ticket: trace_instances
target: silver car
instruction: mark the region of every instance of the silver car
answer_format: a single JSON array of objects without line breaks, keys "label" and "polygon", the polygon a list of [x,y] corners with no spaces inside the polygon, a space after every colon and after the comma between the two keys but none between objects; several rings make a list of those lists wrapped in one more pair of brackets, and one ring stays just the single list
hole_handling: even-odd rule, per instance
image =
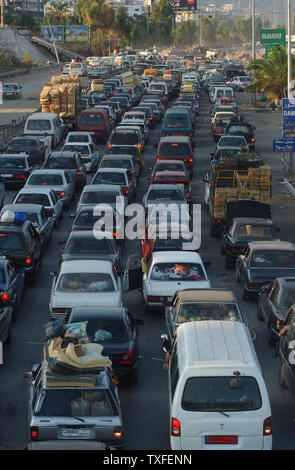
[{"label": "silver car", "polygon": [[47,169],[46,170],[42,169],[43,170],[34,170],[29,177],[25,186],[29,188],[32,187],[36,189],[39,187],[43,187],[45,186],[52,189],[55,193],[58,198],[63,202],[63,207],[68,208],[70,204],[74,197],[74,183],[68,173],[64,170],[52,169],[53,170]]},{"label": "silver car", "polygon": [[62,152],[77,152],[80,154],[82,162],[85,164],[87,172],[93,172],[97,167],[99,163],[100,156],[99,151],[95,149],[94,145],[90,143],[69,142],[64,145]]},{"label": "silver car", "polygon": [[48,371],[47,362],[33,366],[33,370],[24,374],[26,378],[30,378],[29,403],[29,433],[32,442],[41,441],[79,439],[103,442],[122,449],[122,420],[120,402],[117,388],[113,383],[109,369],[104,367],[98,368],[95,373],[88,372],[82,379],[79,373],[76,378],[70,375],[70,382],[66,375],[56,374]]}]

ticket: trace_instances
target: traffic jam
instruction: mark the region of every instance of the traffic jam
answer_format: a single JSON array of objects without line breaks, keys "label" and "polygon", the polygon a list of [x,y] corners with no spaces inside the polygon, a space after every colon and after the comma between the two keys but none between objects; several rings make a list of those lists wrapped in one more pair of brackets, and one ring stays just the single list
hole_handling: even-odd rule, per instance
[{"label": "traffic jam", "polygon": [[[180,450],[271,450],[273,446],[272,396],[255,350],[258,334],[253,321],[263,322],[263,346],[280,365],[278,376],[272,378],[281,390],[295,391],[293,360],[290,356],[294,335],[295,245],[280,238],[280,229],[272,220],[273,185],[271,168],[256,149],[256,127],[240,112],[239,101],[251,82],[242,64],[231,60],[204,59],[187,54],[181,57],[129,51],[121,55],[120,66],[96,57],[77,60],[63,66],[60,74],[52,76],[40,92],[40,110],[28,116],[22,135],[15,137],[2,147],[0,157],[0,262],[1,290],[0,339],[3,344],[3,368],[15,343],[14,332],[32,301],[40,301],[42,314],[33,316],[32,331],[36,332],[39,347],[30,351],[30,362],[26,357],[20,388],[25,392],[24,415],[28,416],[23,448],[32,450],[77,449],[108,450],[158,448]],[[158,444],[156,436],[158,423],[154,422],[152,447],[144,447],[145,432],[133,415],[129,424],[131,402],[136,404],[137,393],[141,411],[146,405],[165,433],[164,441]],[[205,173],[198,167],[199,139],[205,128],[208,143],[216,148],[207,156]],[[213,277],[218,256],[221,260],[223,277],[232,276],[233,282],[226,288]],[[145,362],[155,370],[153,389],[147,388]],[[201,246],[208,241],[219,247],[214,256],[207,256]],[[134,221],[134,211],[141,215],[141,223]],[[145,406],[144,394],[152,396]],[[206,223],[208,234],[200,236]],[[34,348],[33,341],[22,348]]]}]

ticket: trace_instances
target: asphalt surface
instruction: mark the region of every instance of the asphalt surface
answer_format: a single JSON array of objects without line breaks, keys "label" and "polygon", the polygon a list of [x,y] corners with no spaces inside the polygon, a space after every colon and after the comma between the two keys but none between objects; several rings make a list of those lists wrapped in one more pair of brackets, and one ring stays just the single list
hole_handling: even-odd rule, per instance
[{"label": "asphalt surface", "polygon": [[[42,326],[49,318],[48,304],[52,280],[49,272],[56,270],[61,249],[57,242],[65,239],[72,222],[68,215],[74,211],[74,203],[69,210],[64,212],[63,219],[44,253],[43,262],[35,283],[26,287],[25,296],[17,313],[17,318],[12,330],[12,343],[4,347],[4,363],[0,369],[1,384],[0,391],[0,449],[22,449],[28,441],[28,410],[27,406],[28,390],[27,380],[23,378],[23,372],[30,369],[33,364],[41,360],[43,336]],[[281,390],[278,384],[279,360],[275,358],[275,350],[268,344],[266,325],[258,321],[256,315],[256,301],[244,301],[241,297],[240,285],[235,282],[234,271],[225,270],[225,259],[220,253],[220,241],[209,236],[209,217],[204,208],[204,188],[203,177],[208,169],[210,154],[215,147],[209,126],[209,104],[207,95],[203,92],[195,133],[196,147],[195,173],[192,183],[194,203],[203,203],[202,212],[202,241],[200,253],[204,261],[212,261],[207,271],[213,287],[223,287],[234,290],[248,325],[257,330],[257,338],[254,344],[262,368],[270,399],[273,419],[273,449],[294,449],[295,421],[294,398],[288,390]],[[163,370],[164,353],[161,348],[160,335],[166,330],[163,312],[159,311],[144,313],[142,292],[136,290],[125,294],[125,302],[134,317],[144,319],[144,325],[139,327],[139,348],[141,356],[137,384],[120,386],[120,396],[123,418],[126,450],[169,450],[169,420],[167,378],[167,372]],[[295,204],[280,181],[281,158],[272,153],[272,138],[280,135],[280,113],[258,114],[242,106],[250,101],[246,93],[237,95],[238,102],[242,104],[241,110],[257,128],[257,149],[274,170],[274,192],[273,221],[281,227],[281,240],[293,241],[294,228]],[[144,153],[145,168],[137,189],[136,200],[140,202],[147,187],[147,180],[155,160],[154,144],[160,139],[161,128],[158,124],[151,132],[151,137]],[[139,243],[126,242],[125,261],[129,255],[140,249]],[[12,201],[15,191],[7,191],[5,203]],[[99,151],[104,155],[104,147],[100,144]]]}]

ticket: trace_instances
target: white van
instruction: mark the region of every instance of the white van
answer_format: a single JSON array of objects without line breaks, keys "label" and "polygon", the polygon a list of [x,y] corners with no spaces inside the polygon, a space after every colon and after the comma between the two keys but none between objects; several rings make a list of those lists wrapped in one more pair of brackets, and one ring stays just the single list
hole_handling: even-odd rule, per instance
[{"label": "white van", "polygon": [[72,61],[69,66],[69,74],[79,76],[87,76],[87,68],[86,63],[82,62],[78,62]]},{"label": "white van", "polygon": [[217,321],[212,320],[184,323],[178,327],[172,346],[172,353],[169,365],[169,397],[171,430],[170,431],[171,450],[272,450],[272,440],[271,410],[267,391],[258,360],[248,328],[241,322]]},{"label": "white van", "polygon": [[215,87],[213,90],[212,98],[212,102],[214,103],[218,100],[216,99],[225,98],[232,98],[233,100],[234,94],[233,90],[232,88],[227,86],[228,87]]},{"label": "white van", "polygon": [[59,144],[62,138],[62,120],[57,114],[53,113],[41,113],[34,113],[27,118],[24,128],[24,136],[38,136],[41,140],[46,132],[52,139],[52,148]]}]

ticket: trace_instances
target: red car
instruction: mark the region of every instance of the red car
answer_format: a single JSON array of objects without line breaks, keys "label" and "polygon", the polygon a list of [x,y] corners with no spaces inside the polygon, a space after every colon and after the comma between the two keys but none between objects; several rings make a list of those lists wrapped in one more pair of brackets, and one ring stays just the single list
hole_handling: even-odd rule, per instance
[{"label": "red car", "polygon": [[190,137],[186,136],[169,136],[167,137],[161,137],[160,141],[157,148],[157,154],[156,161],[165,160],[179,160],[183,161],[189,173],[191,178],[193,174],[193,167],[195,159],[194,157],[194,153],[191,142]]},{"label": "red car", "polygon": [[192,190],[190,184],[190,180],[185,172],[177,171],[159,171],[154,174],[152,178],[149,182],[151,184],[159,184],[174,183],[181,188],[188,202],[192,202]]}]

